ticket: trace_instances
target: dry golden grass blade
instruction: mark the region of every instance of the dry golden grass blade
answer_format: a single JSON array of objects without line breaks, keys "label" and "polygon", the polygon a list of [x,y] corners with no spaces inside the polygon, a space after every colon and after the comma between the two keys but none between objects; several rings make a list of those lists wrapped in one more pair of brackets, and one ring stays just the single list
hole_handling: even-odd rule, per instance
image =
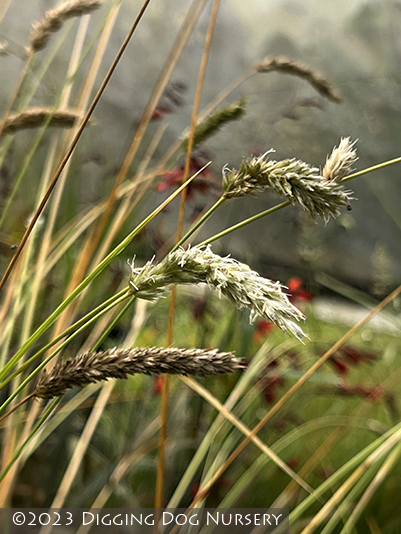
[{"label": "dry golden grass blade", "polygon": [[[116,236],[122,225],[139,202],[149,187],[151,187],[155,176],[148,183],[149,185],[140,190],[139,186],[143,181],[147,169],[151,159],[155,152],[167,127],[167,124],[162,124],[154,136],[147,150],[145,155],[141,161],[137,174],[130,190],[125,196],[114,217],[111,226],[108,230],[99,250],[91,264],[92,268],[99,263],[106,255],[112,244],[113,240]],[[117,192],[118,199],[121,185]],[[136,192],[135,199],[133,197]]]},{"label": "dry golden grass blade", "polygon": [[[37,298],[39,294],[41,280],[43,279],[43,270],[49,249],[51,236],[61,200],[62,192],[66,181],[69,162],[67,162],[64,174],[62,176],[52,206],[41,245],[32,282],[32,289],[31,293],[32,297],[28,301],[28,305],[23,324],[23,332],[22,339],[25,340],[29,335],[34,315]],[[78,33],[74,45],[66,77],[67,81],[77,69],[80,59],[89,22],[88,17],[81,20]],[[55,137],[52,141],[47,160],[42,183],[44,189],[49,182],[54,163],[56,148],[59,140]],[[34,421],[37,415],[39,407],[37,403],[34,403],[29,410],[29,415],[23,432],[24,436],[30,433],[29,421]],[[61,103],[67,107],[72,88],[72,84],[67,82],[64,87]],[[5,481],[11,488],[14,483],[10,475]],[[19,461],[17,461],[13,472],[16,474],[19,468]],[[86,106],[78,106],[82,111],[82,116]],[[89,92],[85,98],[89,99]]]},{"label": "dry golden grass blade", "polygon": [[[159,429],[160,425],[160,418],[157,416],[143,432],[138,440],[133,445],[134,449],[123,456],[116,466],[107,483],[97,495],[92,504],[92,509],[96,509],[103,508],[106,504],[114,489],[118,485],[129,469],[156,448],[158,443],[157,439],[151,440]],[[92,525],[81,525],[75,534],[86,534],[90,529]]]},{"label": "dry golden grass blade", "polygon": [[[100,68],[102,60],[106,51],[112,31],[115,25],[119,11],[120,6],[114,5],[110,11],[107,18],[106,24],[102,32],[91,66],[80,94],[78,105],[79,109],[83,111],[87,109],[90,96]],[[38,262],[38,270],[37,279],[43,278],[43,274],[39,271],[45,267],[45,259],[48,257],[51,237],[62,200],[62,198],[68,174],[67,174],[70,162],[67,162],[65,169],[61,177],[53,198],[48,224],[47,224]],[[53,336],[56,337],[69,325],[74,312],[74,306],[72,306],[61,318],[56,324],[54,329]],[[67,287],[66,296],[70,293]],[[70,69],[73,73],[76,69]],[[67,138],[65,143],[69,144]]]},{"label": "dry golden grass blade", "polygon": [[351,534],[357,521],[362,514],[369,502],[377,491],[379,487],[384,481],[399,461],[401,453],[401,444],[398,444],[390,454],[379,470],[370,484],[361,497],[352,511],[343,528],[342,534]]},{"label": "dry golden grass blade", "polygon": [[273,416],[315,372],[319,368],[364,325],[368,323],[370,319],[401,293],[401,285],[400,285],[343,336],[313,365],[309,369],[280,399],[253,429],[249,436],[247,436],[233,452],[222,467],[216,472],[214,476],[197,495],[191,503],[190,508],[192,508],[206,496],[212,487],[226,470],[242,451],[250,442],[252,437],[256,436],[257,434]]},{"label": "dry golden grass blade", "polygon": [[252,436],[251,431],[234,415],[228,410],[207,390],[197,382],[195,380],[188,377],[179,377],[183,382],[206,400],[215,408],[229,421],[241,431],[255,445],[279,467],[284,472],[300,486],[305,489],[308,493],[313,493],[313,488],[308,484],[296,473],[275,453],[256,436]]},{"label": "dry golden grass blade", "polygon": [[348,478],[320,510],[309,522],[306,528],[302,530],[301,534],[312,534],[316,529],[336,508],[341,502],[346,495],[359,480],[364,473],[378,460],[396,446],[399,442],[401,435],[401,429],[395,433],[362,462],[360,466]]},{"label": "dry golden grass blade", "polygon": [[[74,453],[61,481],[57,492],[51,504],[50,508],[61,508],[64,504],[66,498],[81,465],[83,458],[91,440],[106,406],[115,384],[114,382],[108,382],[103,386],[79,439],[74,449]],[[49,533],[52,526],[49,524],[49,530],[44,530],[43,534]]]},{"label": "dry golden grass blade", "polygon": [[111,191],[108,198],[108,202],[100,220],[94,229],[89,234],[84,244],[79,263],[69,288],[73,289],[83,278],[92,259],[115,204],[118,190],[126,178],[134,158],[141,143],[155,108],[162,95],[165,88],[195,26],[197,21],[208,0],[198,0],[193,2],[185,18],[167,59],[141,118],[123,162],[118,172]]},{"label": "dry golden grass blade", "polygon": [[[182,179],[182,184],[186,181],[189,175],[191,160],[191,156],[195,133],[197,120],[207,64],[209,57],[211,44],[220,3],[220,0],[215,0],[213,6],[205,42],[199,73],[191,120],[190,132],[188,140],[186,159]],[[164,468],[165,458],[165,447],[167,435],[168,396],[169,384],[169,379],[168,375],[164,375],[162,380],[161,403],[161,426],[159,440],[159,447],[155,497],[155,508],[159,510],[163,505]],[[176,293],[176,289],[173,285],[170,300],[167,339],[167,347],[173,343],[173,328]],[[181,195],[178,217],[176,236],[176,242],[178,243],[182,236],[182,232],[186,194],[186,189]]]},{"label": "dry golden grass blade", "polygon": [[145,12],[151,0],[145,0],[139,13],[118,52],[110,68],[103,81],[73,139],[65,155],[53,177],[51,182],[43,198],[35,212],[26,231],[23,236],[19,245],[0,282],[0,291],[1,291],[10,275],[34,227],[49,199],[53,190],[57,183],[67,163],[94,111],[126,48],[130,40]]}]

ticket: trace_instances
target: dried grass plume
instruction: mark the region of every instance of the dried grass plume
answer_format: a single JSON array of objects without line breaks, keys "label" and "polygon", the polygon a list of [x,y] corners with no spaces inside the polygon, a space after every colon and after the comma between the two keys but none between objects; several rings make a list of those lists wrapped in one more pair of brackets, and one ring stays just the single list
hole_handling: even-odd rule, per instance
[{"label": "dried grass plume", "polygon": [[65,0],[52,9],[47,11],[43,19],[33,24],[30,39],[30,44],[28,48],[28,53],[36,52],[45,48],[52,34],[58,31],[62,26],[64,22],[70,18],[84,15],[90,13],[102,5],[102,0]]},{"label": "dried grass plume", "polygon": [[244,364],[231,353],[214,350],[167,348],[114,348],[109,350],[97,352],[86,352],[73,359],[58,362],[49,373],[43,372],[34,391],[34,397],[47,399],[62,395],[69,389],[75,386],[84,386],[90,383],[95,383],[109,379],[126,379],[129,375],[138,374],[154,375],[159,373],[203,376],[229,373],[244,368]]},{"label": "dried grass plume", "polygon": [[303,78],[316,90],[324,97],[336,103],[340,103],[342,100],[340,95],[331,83],[321,74],[300,62],[290,59],[284,56],[279,56],[275,57],[267,57],[255,66],[256,72],[263,73],[277,71]]},{"label": "dried grass plume", "polygon": [[345,138],[341,138],[339,146],[334,148],[330,156],[328,156],[322,173],[324,179],[330,181],[339,182],[351,172],[353,166],[357,160],[356,150],[353,148],[356,142],[357,141],[351,142],[349,137]]},{"label": "dried grass plume", "polygon": [[[268,158],[271,150],[260,156],[243,159],[239,169],[229,169],[226,165],[223,169],[223,186],[225,198],[231,198],[254,194],[269,190],[287,198],[291,203],[301,205],[314,220],[318,215],[327,221],[330,216],[337,216],[341,207],[349,208],[349,204],[352,199],[352,192],[347,190],[336,181],[330,181],[323,179],[318,168],[312,166],[300,160],[294,158],[277,161]],[[339,166],[337,157],[337,167]]]},{"label": "dried grass plume", "polygon": [[25,110],[21,112],[11,114],[6,116],[0,123],[0,131],[2,135],[24,129],[39,127],[49,121],[49,126],[69,128],[73,126],[82,117],[76,111],[68,109],[53,110],[49,108],[40,108],[38,107]]}]

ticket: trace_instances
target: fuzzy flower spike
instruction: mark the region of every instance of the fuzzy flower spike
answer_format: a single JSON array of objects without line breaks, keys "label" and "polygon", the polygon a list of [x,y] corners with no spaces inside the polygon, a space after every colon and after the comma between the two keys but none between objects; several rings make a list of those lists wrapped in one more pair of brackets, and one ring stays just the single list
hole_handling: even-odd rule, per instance
[{"label": "fuzzy flower spike", "polygon": [[[269,190],[287,198],[293,204],[300,204],[314,220],[319,216],[326,220],[331,216],[337,216],[341,207],[349,208],[349,204],[352,199],[352,192],[344,189],[337,178],[327,178],[321,176],[319,169],[295,158],[276,161],[268,158],[271,150],[260,156],[243,159],[240,168],[230,170],[226,165],[223,169],[223,186],[225,198],[230,198],[250,195]],[[353,145],[349,143],[346,150],[343,140],[339,148],[334,150],[324,168],[330,168],[331,176],[335,172],[336,177],[345,175],[356,158],[355,151],[350,150]]]},{"label": "fuzzy flower spike", "polygon": [[347,138],[341,138],[339,146],[334,148],[330,156],[327,157],[325,166],[324,166],[322,174],[324,179],[328,181],[333,181],[338,183],[352,171],[352,167],[357,160],[356,151],[354,148],[356,141],[351,142],[349,137]]},{"label": "fuzzy flower spike", "polygon": [[175,284],[188,284],[207,283],[210,288],[215,289],[232,301],[238,309],[249,309],[251,323],[258,316],[276,324],[285,332],[294,334],[299,340],[306,336],[302,330],[294,320],[298,321],[305,319],[304,315],[294,306],[290,303],[280,283],[263,278],[256,272],[251,270],[248,266],[229,257],[223,258],[213,253],[210,246],[205,247],[196,247],[185,249],[181,248],[167,255],[160,263],[156,264],[152,261],[148,262],[143,268],[136,269],[132,263],[132,275],[130,281],[131,291],[139,298],[150,300],[156,300],[166,294],[170,285]]},{"label": "fuzzy flower spike", "polygon": [[98,352],[85,352],[74,358],[63,361],[59,360],[50,372],[43,371],[34,391],[35,397],[47,399],[62,395],[69,389],[75,386],[84,386],[90,383],[95,383],[109,379],[125,379],[134,374],[156,375],[165,373],[172,374],[203,376],[230,373],[244,368],[245,364],[238,359],[231,353],[214,350],[198,349],[163,348],[151,347],[149,348],[115,348]]}]

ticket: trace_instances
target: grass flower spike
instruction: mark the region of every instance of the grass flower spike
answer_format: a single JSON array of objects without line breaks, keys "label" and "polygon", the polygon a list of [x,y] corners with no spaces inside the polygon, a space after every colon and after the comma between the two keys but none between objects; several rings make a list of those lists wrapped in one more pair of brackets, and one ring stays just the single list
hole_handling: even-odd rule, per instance
[{"label": "grass flower spike", "polygon": [[[228,122],[239,120],[245,113],[245,106],[246,102],[245,98],[241,98],[241,99],[233,103],[223,107],[211,115],[196,127],[193,142],[193,148],[197,147],[213,135]],[[188,145],[188,138],[184,138],[182,145],[185,150]]]},{"label": "grass flower spike", "polygon": [[223,169],[223,186],[225,197],[229,198],[250,195],[269,190],[286,197],[293,204],[300,204],[310,215],[314,219],[319,216],[327,220],[330,215],[337,216],[341,207],[348,207],[353,193],[346,190],[336,180],[329,181],[324,179],[320,174],[319,169],[294,158],[280,161],[271,160],[267,156],[273,151],[271,150],[260,156],[243,159],[239,170],[235,169],[230,170],[226,165]]},{"label": "grass flower spike", "polygon": [[46,12],[44,18],[34,24],[32,30],[30,40],[30,50],[36,52],[45,48],[52,34],[58,31],[66,20],[73,17],[78,17],[89,13],[98,8],[102,5],[102,1],[98,0],[65,0],[53,8]]},{"label": "grass flower spike", "polygon": [[284,56],[279,56],[277,57],[268,57],[266,58],[255,66],[256,72],[265,73],[275,71],[297,76],[306,80],[310,84],[324,97],[336,103],[340,103],[342,99],[338,92],[333,86],[323,75],[311,68],[297,61],[288,58]]},{"label": "grass flower spike", "polygon": [[75,386],[81,386],[110,379],[126,379],[129,375],[138,374],[154,375],[163,373],[202,376],[229,373],[244,368],[244,364],[231,353],[214,350],[196,349],[154,348],[114,348],[109,350],[97,352],[88,352],[81,354],[75,358],[58,362],[49,373],[43,372],[36,386],[34,393],[34,397],[46,399],[62,395],[69,389]]},{"label": "grass flower spike", "polygon": [[39,127],[44,125],[48,121],[49,126],[71,128],[81,117],[75,110],[63,109],[53,110],[49,108],[41,108],[32,108],[16,113],[10,114],[0,122],[0,129],[1,135],[25,129]]},{"label": "grass flower spike", "polygon": [[171,253],[158,264],[150,261],[142,268],[136,270],[132,264],[131,290],[137,297],[149,300],[155,300],[163,296],[171,284],[186,284],[207,283],[209,287],[217,290],[232,301],[238,309],[249,309],[251,322],[259,316],[278,325],[283,331],[293,333],[299,340],[306,336],[294,320],[298,321],[304,319],[304,315],[294,306],[290,303],[280,283],[263,278],[253,271],[246,265],[228,257],[223,258],[213,253],[210,246],[189,248],[185,250],[181,248]]},{"label": "grass flower spike", "polygon": [[339,146],[334,148],[331,154],[327,159],[322,174],[324,179],[330,181],[339,182],[352,171],[352,167],[358,159],[356,155],[356,150],[353,148],[356,141],[351,143],[350,138],[341,138]]}]

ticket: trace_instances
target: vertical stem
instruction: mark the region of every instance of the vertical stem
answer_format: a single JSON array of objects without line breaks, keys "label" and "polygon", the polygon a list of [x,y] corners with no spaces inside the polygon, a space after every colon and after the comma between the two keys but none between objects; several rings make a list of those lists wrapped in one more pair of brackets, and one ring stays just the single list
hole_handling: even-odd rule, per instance
[{"label": "vertical stem", "polygon": [[[191,126],[188,144],[186,160],[182,181],[185,182],[189,175],[194,135],[196,126],[207,63],[209,56],[212,38],[219,8],[220,0],[214,0],[210,21],[206,37],[194,102],[193,110],[191,120]],[[164,469],[165,457],[165,448],[167,433],[168,395],[169,378],[168,375],[163,375],[162,384],[161,415],[161,425],[159,437],[159,450],[157,474],[155,494],[155,508],[161,508],[163,501]],[[168,331],[167,338],[167,346],[172,345],[173,335],[174,309],[175,304],[176,290],[173,286],[170,303]],[[182,231],[186,194],[186,190],[184,190],[181,195],[176,237],[176,241],[180,242]],[[156,522],[156,533],[158,527]]]},{"label": "vertical stem", "polygon": [[54,175],[52,180],[40,204],[36,210],[25,233],[24,234],[18,247],[3,276],[0,281],[0,291],[2,290],[18,259],[32,231],[34,226],[39,218],[56,184],[79,140],[101,97],[123,54],[128,45],[131,38],[137,27],[151,0],[145,0],[137,17],[130,29],[99,89],[92,102],[67,151]]}]

